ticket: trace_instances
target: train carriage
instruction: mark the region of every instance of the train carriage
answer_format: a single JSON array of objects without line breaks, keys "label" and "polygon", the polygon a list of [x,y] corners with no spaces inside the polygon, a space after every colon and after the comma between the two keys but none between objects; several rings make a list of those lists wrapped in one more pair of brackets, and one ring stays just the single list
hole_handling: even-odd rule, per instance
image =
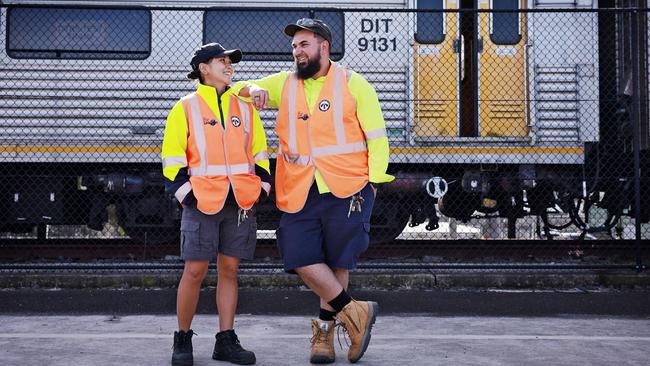
[{"label": "train carriage", "polygon": [[[0,184],[1,230],[18,231],[49,224],[84,224],[101,229],[109,203],[117,206],[122,226],[135,238],[147,233],[164,239],[177,227],[178,207],[164,196],[159,154],[166,115],[178,98],[194,90],[194,85],[184,78],[189,57],[199,44],[214,41],[242,49],[246,58],[237,67],[235,79],[253,79],[293,67],[289,39],[280,32],[284,25],[301,17],[322,18],[333,28],[332,58],[362,74],[376,88],[385,117],[391,148],[391,170],[399,178],[383,190],[373,217],[375,241],[387,241],[399,234],[410,219],[413,225],[428,219],[432,229],[437,226],[437,213],[464,221],[481,214],[495,214],[513,220],[529,214],[545,217],[547,209],[556,205],[558,194],[579,200],[584,185],[597,185],[584,174],[590,167],[590,152],[603,141],[602,90],[605,83],[620,85],[627,76],[620,63],[620,52],[606,59],[600,48],[619,50],[622,41],[601,36],[603,14],[589,10],[598,8],[595,0],[408,0],[329,1],[309,4],[287,1],[232,2],[222,1],[2,1],[0,100],[0,159],[4,183]],[[273,132],[275,111],[263,111],[262,115],[273,154],[277,151],[277,140]],[[602,72],[602,59],[619,71]],[[625,1],[602,2],[614,8]],[[270,207],[266,207],[267,217],[277,217]],[[602,189],[622,189],[616,184]]]}]

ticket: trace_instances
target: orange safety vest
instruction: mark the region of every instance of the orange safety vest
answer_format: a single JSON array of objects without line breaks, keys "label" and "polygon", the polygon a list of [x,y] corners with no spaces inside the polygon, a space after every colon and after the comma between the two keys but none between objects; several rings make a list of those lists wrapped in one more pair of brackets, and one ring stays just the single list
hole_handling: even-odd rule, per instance
[{"label": "orange safety vest", "polygon": [[253,139],[252,130],[253,111],[250,105],[240,100],[234,95],[230,96],[228,117],[223,126],[202,97],[197,92],[181,98],[188,125],[188,135],[187,156],[190,181],[197,203],[197,209],[206,214],[216,214],[222,209],[231,185],[238,205],[244,209],[250,209],[259,197],[261,185],[261,179],[254,173],[255,167],[251,149]]},{"label": "orange safety vest", "polygon": [[304,81],[297,78],[297,74],[293,72],[287,77],[283,89],[281,103],[276,123],[276,131],[280,141],[280,149],[276,165],[276,201],[278,208],[285,212],[292,213],[300,211],[304,206],[317,168],[332,194],[340,198],[349,197],[358,192],[368,183],[368,157],[365,137],[356,114],[356,101],[352,96],[348,87],[348,77],[344,68],[332,62],[313,113],[309,112],[304,89]]}]

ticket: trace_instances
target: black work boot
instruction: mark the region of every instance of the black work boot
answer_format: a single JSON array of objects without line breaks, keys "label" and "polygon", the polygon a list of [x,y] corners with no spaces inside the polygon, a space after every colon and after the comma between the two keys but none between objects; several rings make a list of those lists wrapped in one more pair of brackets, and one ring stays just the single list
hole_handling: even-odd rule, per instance
[{"label": "black work boot", "polygon": [[182,331],[174,332],[174,339],[172,361],[172,366],[193,366],[193,354],[192,337],[195,333],[190,329],[186,332]]},{"label": "black work boot", "polygon": [[223,331],[216,334],[216,340],[212,358],[216,360],[225,361],[241,365],[248,365],[253,364],[257,361],[254,353],[246,350],[241,346],[237,336],[232,328],[231,330]]}]

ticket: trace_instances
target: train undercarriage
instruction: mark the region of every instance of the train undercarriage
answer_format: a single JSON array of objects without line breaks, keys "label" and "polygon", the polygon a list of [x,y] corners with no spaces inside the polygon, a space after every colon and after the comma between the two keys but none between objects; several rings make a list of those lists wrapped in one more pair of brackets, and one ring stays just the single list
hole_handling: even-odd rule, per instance
[{"label": "train undercarriage", "polygon": [[[426,230],[438,230],[441,219],[454,219],[461,222],[477,219],[504,218],[507,226],[507,238],[517,239],[516,221],[526,217],[537,217],[542,224],[537,239],[552,239],[556,231],[571,227],[585,235],[589,233],[605,233],[615,239],[622,217],[634,215],[634,179],[631,164],[625,164],[618,160],[617,168],[598,166],[597,162],[588,161],[587,165],[486,165],[464,166],[439,164],[430,166],[399,164],[393,167],[397,179],[381,188],[373,210],[371,237],[373,243],[390,242],[398,236],[407,225],[416,226],[426,222]],[[101,230],[108,220],[108,206],[114,207],[120,227],[135,241],[155,244],[172,241],[178,236],[181,208],[164,190],[164,183],[156,165],[105,166],[102,170],[81,164],[3,166],[6,182],[1,193],[3,210],[0,214],[1,232],[29,232],[39,227],[38,233],[44,236],[44,225],[85,225],[94,230]],[[272,202],[257,207],[259,229],[276,229],[280,214]],[[642,169],[640,219],[642,223],[650,222],[650,190],[648,169]],[[589,212],[596,208],[607,211],[595,219]],[[644,151],[641,161],[644,167],[650,166],[649,155]],[[600,172],[618,168],[620,174],[603,176]],[[599,146],[594,146],[587,150],[594,155]],[[562,218],[561,222],[549,219],[549,215]]]}]

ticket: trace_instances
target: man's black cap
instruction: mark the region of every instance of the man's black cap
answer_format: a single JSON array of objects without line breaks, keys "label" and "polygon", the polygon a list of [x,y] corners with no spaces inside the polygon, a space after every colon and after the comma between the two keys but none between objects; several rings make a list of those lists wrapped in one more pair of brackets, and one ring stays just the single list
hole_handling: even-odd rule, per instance
[{"label": "man's black cap", "polygon": [[293,37],[296,32],[300,30],[308,30],[323,37],[331,44],[332,40],[331,32],[329,27],[326,23],[321,20],[317,19],[306,18],[302,18],[297,21],[286,26],[284,30],[284,33],[289,36]]},{"label": "man's black cap", "polygon": [[186,76],[191,79],[197,79],[198,75],[197,71],[200,63],[204,63],[213,58],[228,56],[233,64],[240,62],[242,58],[242,52],[238,49],[226,50],[220,43],[209,43],[198,48],[194,53],[190,63],[193,71]]}]

